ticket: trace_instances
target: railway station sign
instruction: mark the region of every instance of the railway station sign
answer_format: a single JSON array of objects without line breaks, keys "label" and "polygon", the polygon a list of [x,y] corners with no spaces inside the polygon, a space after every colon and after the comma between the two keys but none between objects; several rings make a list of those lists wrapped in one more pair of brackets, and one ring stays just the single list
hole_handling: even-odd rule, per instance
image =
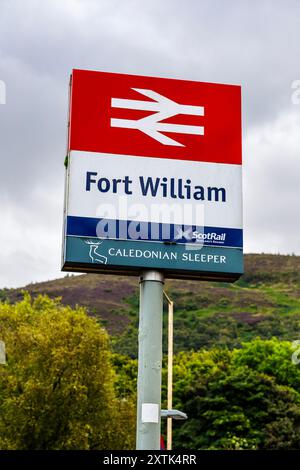
[{"label": "railway station sign", "polygon": [[242,182],[241,121],[241,90],[239,86],[81,70],[73,70],[70,82],[70,97],[68,151],[66,161],[66,175],[62,269],[68,271],[137,274],[144,269],[159,269],[168,277],[233,281],[243,273]]}]

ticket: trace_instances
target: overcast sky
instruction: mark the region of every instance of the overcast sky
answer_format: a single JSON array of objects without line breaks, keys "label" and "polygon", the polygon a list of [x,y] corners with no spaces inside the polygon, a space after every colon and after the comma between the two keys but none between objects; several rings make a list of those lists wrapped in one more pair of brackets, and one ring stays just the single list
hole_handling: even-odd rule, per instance
[{"label": "overcast sky", "polygon": [[244,220],[246,252],[293,253],[300,255],[300,104],[292,104],[292,82],[300,78],[300,0],[279,1],[146,0],[0,0],[0,78],[6,85],[6,104],[0,104],[0,154],[1,160],[0,183],[0,287],[19,286],[60,276],[60,265],[66,132],[68,81],[72,68],[79,68],[226,83],[241,84],[243,97]]}]

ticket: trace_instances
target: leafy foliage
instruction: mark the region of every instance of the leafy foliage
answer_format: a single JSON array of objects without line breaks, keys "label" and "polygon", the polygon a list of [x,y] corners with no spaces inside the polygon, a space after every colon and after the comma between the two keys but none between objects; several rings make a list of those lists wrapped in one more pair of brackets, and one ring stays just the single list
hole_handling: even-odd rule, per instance
[{"label": "leafy foliage", "polygon": [[[193,352],[182,352],[174,356],[173,407],[188,413],[188,420],[184,422],[174,422],[173,449],[300,449],[300,394],[299,389],[300,366],[294,365],[291,359],[294,350],[289,342],[282,342],[275,338],[266,341],[259,338],[243,344],[240,349],[215,348]],[[137,367],[137,361],[125,356],[115,355],[114,361],[118,374],[119,392],[135,398]],[[167,381],[166,359],[164,360],[163,374],[162,407],[166,409]]]},{"label": "leafy foliage", "polygon": [[[134,448],[137,360],[138,294],[133,279],[88,275],[71,277],[39,285],[27,286],[35,300],[29,297],[16,304],[0,304],[0,338],[5,341],[8,354],[8,366],[0,366],[0,449],[121,449]],[[300,365],[292,364],[291,357],[295,351],[291,344],[300,328],[299,258],[291,256],[246,255],[246,274],[234,285],[204,282],[168,281],[167,291],[175,302],[174,327],[174,407],[187,412],[189,419],[185,422],[174,422],[174,448],[203,449],[300,449]],[[0,297],[4,301],[13,302],[21,298],[21,292],[4,289]],[[51,296],[63,295],[64,304],[71,304],[73,308],[37,294],[48,289]],[[163,406],[166,407],[166,363],[163,372]],[[113,335],[111,343],[113,350],[111,354],[108,335],[100,325],[104,324]],[[85,310],[75,306],[78,301],[87,307],[92,319],[87,317]],[[164,336],[164,352],[167,344]]]},{"label": "leafy foliage", "polygon": [[133,448],[135,411],[133,402],[125,398],[117,399],[114,388],[115,376],[112,366],[107,333],[79,307],[74,310],[44,296],[39,296],[33,301],[28,294],[24,300],[14,305],[0,304],[0,337],[6,344],[8,364],[0,368],[0,449],[102,449]]},{"label": "leafy foliage", "polygon": [[292,360],[292,356],[295,349],[290,342],[280,341],[277,337],[267,341],[257,338],[256,340],[248,343],[243,343],[243,349],[233,352],[233,364],[237,366],[246,366],[261,373],[266,374],[275,378],[278,384],[293,387],[300,392],[300,365],[293,364]]},{"label": "leafy foliage", "polygon": [[297,383],[300,371],[291,361],[291,347],[289,343],[282,343],[275,339],[268,341],[256,340],[244,345],[244,349],[229,351],[216,349],[189,354],[184,352],[177,356],[174,371],[174,405],[188,413],[189,419],[183,424],[175,426],[174,442],[177,446],[193,449],[289,449],[300,448],[300,393],[292,387]]}]

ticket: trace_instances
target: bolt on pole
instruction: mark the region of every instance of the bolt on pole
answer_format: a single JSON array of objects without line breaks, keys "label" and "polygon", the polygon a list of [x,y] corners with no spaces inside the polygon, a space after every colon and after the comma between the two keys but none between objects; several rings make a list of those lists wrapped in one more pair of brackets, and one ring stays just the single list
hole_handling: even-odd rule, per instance
[{"label": "bolt on pole", "polygon": [[136,446],[137,450],[160,450],[161,423],[161,379],[162,357],[162,334],[163,312],[163,293],[164,275],[158,271],[151,270],[142,272],[140,280],[140,302],[138,368],[137,399],[137,435]]}]

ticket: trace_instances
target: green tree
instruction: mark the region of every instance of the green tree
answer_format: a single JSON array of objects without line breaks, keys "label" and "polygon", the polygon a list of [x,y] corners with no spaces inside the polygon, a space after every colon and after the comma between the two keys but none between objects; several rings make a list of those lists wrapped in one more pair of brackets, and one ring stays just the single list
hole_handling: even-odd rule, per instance
[{"label": "green tree", "polygon": [[138,365],[137,360],[131,358],[127,356],[115,353],[113,356],[113,363],[117,376],[117,378],[115,386],[118,397],[123,398],[129,398],[136,401],[137,381],[137,377]]},{"label": "green tree", "polygon": [[275,377],[277,383],[295,388],[300,394],[300,365],[293,364],[292,357],[293,353],[295,350],[290,342],[285,341],[281,341],[277,338],[273,338],[269,340],[264,340],[257,338],[250,342],[242,344],[242,348],[233,352],[233,363],[237,366],[247,366],[252,369],[265,374]]},{"label": "green tree", "polygon": [[[188,413],[189,419],[184,423],[174,424],[174,444],[177,448],[204,449],[286,449],[300,448],[300,402],[299,395],[292,387],[276,383],[276,378],[251,368],[246,364],[238,364],[238,354],[244,355],[242,350],[230,351],[214,349],[209,351],[201,351],[197,353],[182,353],[175,359],[174,376],[174,406]],[[266,352],[270,346],[266,341]]]},{"label": "green tree", "polygon": [[82,308],[71,309],[45,296],[40,296],[33,300],[26,294],[24,300],[14,305],[0,304],[0,339],[5,341],[8,361],[6,366],[0,366],[0,449],[121,449],[132,448],[134,444],[134,426],[135,416],[134,403],[126,398],[118,399],[114,389],[116,377],[112,367],[108,336],[95,320],[88,317]]}]

